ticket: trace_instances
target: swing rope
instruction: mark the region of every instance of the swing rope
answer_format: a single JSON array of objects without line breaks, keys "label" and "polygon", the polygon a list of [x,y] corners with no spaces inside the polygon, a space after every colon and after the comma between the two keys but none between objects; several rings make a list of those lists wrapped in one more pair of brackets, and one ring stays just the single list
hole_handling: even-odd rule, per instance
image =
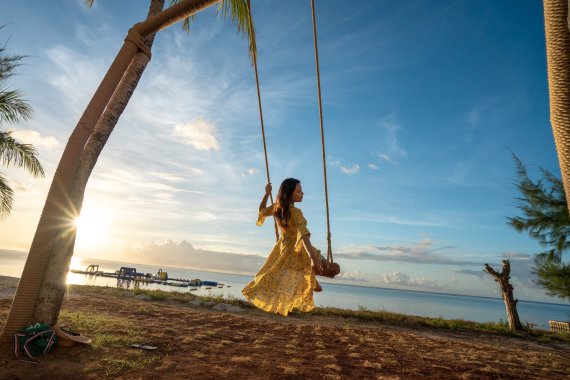
[{"label": "swing rope", "polygon": [[[325,143],[321,89],[318,51],[315,4],[314,0],[311,0],[312,19],[315,55],[318,99],[321,139],[323,170],[327,229],[327,262],[332,265],[333,261],[330,225],[330,218],[328,196]],[[260,90],[256,51],[252,49],[252,59],[254,68],[258,101],[263,145],[266,171],[267,183],[271,183],[270,179],[266,140]],[[247,0],[249,29],[253,32],[253,27],[251,9],[251,0]],[[276,240],[279,240],[279,234],[276,220],[274,219],[274,223]],[[274,203],[272,194],[270,192],[270,199],[272,204]]]},{"label": "swing rope", "polygon": [[[267,183],[270,184],[271,183],[270,178],[268,160],[266,141],[264,126],[264,123],[260,90],[257,64],[256,49],[252,49],[252,58],[255,74],[258,101],[261,127],[266,170]],[[251,9],[251,0],[247,0],[248,14],[248,21],[250,30],[250,34],[253,36],[253,27]],[[277,242],[279,239],[279,235],[277,223],[274,217],[274,223],[276,238]],[[272,193],[270,193],[270,199],[272,205],[274,203]]]},{"label": "swing rope", "polygon": [[315,5],[315,1],[311,0],[312,19],[315,55],[318,98],[320,124],[323,168],[324,186],[325,198],[326,212],[327,234],[327,259],[328,263],[332,264],[333,260],[331,244],[330,219],[329,214],[328,191],[327,180],[326,161],[325,144],[323,120],[321,89],[318,52]]}]

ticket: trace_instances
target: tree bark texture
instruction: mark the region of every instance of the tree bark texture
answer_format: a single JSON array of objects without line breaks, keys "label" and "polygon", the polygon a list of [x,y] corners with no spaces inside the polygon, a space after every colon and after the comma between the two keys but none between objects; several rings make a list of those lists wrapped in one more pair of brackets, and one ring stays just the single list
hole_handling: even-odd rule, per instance
[{"label": "tree bark texture", "polygon": [[[95,127],[81,155],[79,165],[69,189],[69,202],[74,210],[80,215],[86,187],[88,180],[101,152],[127,105],[150,59],[147,54],[139,51],[135,56],[110,100],[108,105]],[[67,233],[57,239],[50,254],[43,281],[37,300],[35,308],[35,320],[42,321],[52,324],[57,322],[64,296],[66,287],[65,282],[72,258],[77,230],[76,225],[72,225]],[[151,0],[151,5],[149,10],[148,17],[161,12],[164,5],[165,0]],[[151,49],[155,34],[152,34],[145,39],[145,45]]]},{"label": "tree bark texture", "polygon": [[[569,5],[569,0],[544,0],[544,11],[548,78],[550,105],[550,118],[562,176],[566,197],[570,200],[570,33],[568,25]],[[570,201],[568,206],[570,212]]]},{"label": "tree bark texture", "polygon": [[[72,133],[65,148],[53,178],[51,185],[11,308],[0,338],[0,344],[6,344],[12,341],[14,334],[30,323],[37,322],[35,318],[47,312],[40,310],[36,313],[36,305],[46,305],[46,299],[39,299],[40,289],[43,298],[48,293],[63,294],[68,266],[64,255],[55,259],[50,265],[59,265],[61,269],[50,273],[46,280],[46,270],[50,257],[54,255],[54,246],[72,253],[75,238],[74,223],[79,214],[75,201],[71,201],[71,188],[85,147],[124,74],[139,50],[149,52],[141,38],[152,34],[219,1],[217,0],[184,0],[176,5],[134,26],[134,32],[130,31],[123,45]],[[45,290],[41,288],[45,281]]]},{"label": "tree bark texture", "polygon": [[523,328],[518,315],[517,306],[518,300],[514,299],[513,288],[509,281],[510,277],[510,265],[509,260],[502,260],[502,272],[500,273],[494,270],[489,264],[485,264],[485,269],[483,270],[493,276],[495,280],[499,285],[506,308],[507,316],[510,330],[522,330]]}]

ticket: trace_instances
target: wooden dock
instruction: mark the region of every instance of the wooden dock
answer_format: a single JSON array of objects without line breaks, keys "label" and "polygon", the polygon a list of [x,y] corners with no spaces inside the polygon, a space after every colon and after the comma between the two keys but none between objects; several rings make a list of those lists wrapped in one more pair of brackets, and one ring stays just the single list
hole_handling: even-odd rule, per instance
[{"label": "wooden dock", "polygon": [[90,276],[114,278],[120,280],[140,282],[150,284],[159,284],[178,287],[195,287],[208,286],[208,288],[215,286],[219,288],[223,288],[224,284],[211,281],[203,281],[199,279],[190,279],[172,278],[168,277],[167,273],[160,269],[155,276],[149,273],[144,274],[136,271],[136,268],[122,267],[118,270],[114,272],[106,272],[98,270],[98,265],[90,265],[84,270],[71,269],[71,273],[81,274]]}]

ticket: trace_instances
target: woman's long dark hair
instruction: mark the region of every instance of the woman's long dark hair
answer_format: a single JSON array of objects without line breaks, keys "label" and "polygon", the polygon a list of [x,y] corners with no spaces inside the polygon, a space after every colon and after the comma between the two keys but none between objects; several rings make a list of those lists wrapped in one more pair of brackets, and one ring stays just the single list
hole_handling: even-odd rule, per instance
[{"label": "woman's long dark hair", "polygon": [[293,178],[286,178],[281,184],[277,196],[274,207],[274,215],[275,215],[279,225],[287,229],[287,223],[291,215],[290,211],[291,197],[298,183],[300,183],[300,180]]}]

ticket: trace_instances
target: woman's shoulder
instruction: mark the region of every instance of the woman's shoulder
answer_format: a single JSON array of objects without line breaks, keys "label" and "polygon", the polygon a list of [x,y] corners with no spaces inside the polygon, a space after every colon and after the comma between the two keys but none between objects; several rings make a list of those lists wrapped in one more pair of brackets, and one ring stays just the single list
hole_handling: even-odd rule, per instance
[{"label": "woman's shoulder", "polygon": [[291,211],[291,215],[296,218],[301,217],[303,217],[303,213],[301,209],[297,207],[293,206],[292,206],[290,210]]}]

